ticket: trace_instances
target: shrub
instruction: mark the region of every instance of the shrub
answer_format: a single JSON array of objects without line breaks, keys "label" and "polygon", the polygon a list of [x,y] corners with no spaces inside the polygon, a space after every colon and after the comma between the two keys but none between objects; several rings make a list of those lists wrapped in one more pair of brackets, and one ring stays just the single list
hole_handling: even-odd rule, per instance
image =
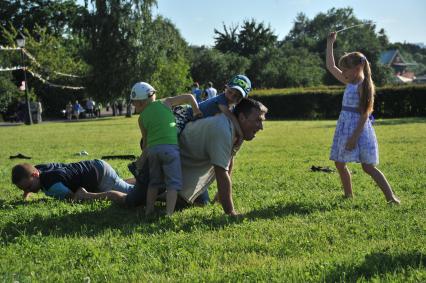
[{"label": "shrub", "polygon": [[[316,90],[313,88],[305,89],[294,89],[293,93],[284,90],[277,94],[275,90],[263,91],[253,91],[254,95],[250,97],[260,101],[269,108],[268,117],[274,119],[334,119],[338,117],[340,110],[343,93],[343,89],[334,87],[330,88],[321,87]],[[426,85],[411,85],[409,86],[397,86],[377,88],[374,116],[377,118],[391,118],[417,116],[426,116]]]}]

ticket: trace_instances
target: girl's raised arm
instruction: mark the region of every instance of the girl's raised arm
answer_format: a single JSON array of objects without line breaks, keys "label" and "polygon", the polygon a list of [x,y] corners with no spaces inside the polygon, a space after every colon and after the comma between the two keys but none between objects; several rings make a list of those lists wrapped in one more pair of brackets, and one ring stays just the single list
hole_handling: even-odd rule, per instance
[{"label": "girl's raised arm", "polygon": [[328,37],[327,39],[326,60],[326,65],[328,70],[332,73],[335,78],[344,84],[348,83],[343,75],[341,70],[335,65],[333,50],[333,45],[336,39],[336,32],[331,32]]}]

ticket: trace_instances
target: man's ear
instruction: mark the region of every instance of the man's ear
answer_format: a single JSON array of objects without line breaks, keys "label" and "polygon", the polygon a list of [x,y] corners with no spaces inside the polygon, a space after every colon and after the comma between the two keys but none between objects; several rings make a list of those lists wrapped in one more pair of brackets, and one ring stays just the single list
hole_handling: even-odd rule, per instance
[{"label": "man's ear", "polygon": [[242,122],[246,120],[246,115],[245,117],[244,113],[240,112],[238,115],[238,121],[241,121]]},{"label": "man's ear", "polygon": [[33,177],[39,177],[40,176],[40,172],[38,170],[34,171],[31,175]]}]

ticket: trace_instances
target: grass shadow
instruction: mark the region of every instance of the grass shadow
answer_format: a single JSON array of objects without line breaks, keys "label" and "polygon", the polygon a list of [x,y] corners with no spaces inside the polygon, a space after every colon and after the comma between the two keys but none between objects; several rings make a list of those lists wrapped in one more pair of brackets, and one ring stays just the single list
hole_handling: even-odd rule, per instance
[{"label": "grass shadow", "polygon": [[343,265],[338,267],[330,273],[326,275],[325,282],[357,282],[360,278],[364,278],[368,280],[375,276],[381,277],[387,273],[392,274],[399,271],[401,272],[407,269],[408,267],[413,268],[424,268],[426,265],[426,255],[418,251],[414,251],[401,254],[393,255],[383,252],[374,252],[365,256],[364,260],[361,264],[354,266]]},{"label": "grass shadow", "polygon": [[37,215],[27,221],[19,222],[8,222],[0,231],[0,239],[4,242],[14,242],[16,238],[22,235],[28,236],[33,235],[40,235],[47,236],[51,235],[58,236],[81,235],[87,237],[95,236],[108,229],[117,230],[124,235],[128,235],[136,232],[144,234],[175,232],[179,231],[190,232],[194,230],[216,230],[231,225],[239,224],[248,220],[254,221],[260,219],[266,219],[284,217],[291,215],[306,215],[318,211],[325,210],[325,208],[316,206],[312,207],[306,204],[300,203],[280,203],[250,211],[242,217],[231,217],[221,214],[203,214],[198,217],[189,216],[172,218],[156,216],[148,218],[145,218],[142,208],[130,209],[124,209],[115,205],[108,206],[97,210],[85,211],[58,216],[45,216]]}]

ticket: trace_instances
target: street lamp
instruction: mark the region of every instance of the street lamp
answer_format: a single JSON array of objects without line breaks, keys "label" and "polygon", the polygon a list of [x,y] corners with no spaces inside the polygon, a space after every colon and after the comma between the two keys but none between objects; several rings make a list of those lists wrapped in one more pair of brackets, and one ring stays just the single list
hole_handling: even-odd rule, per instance
[{"label": "street lamp", "polygon": [[26,69],[25,65],[23,48],[25,47],[25,38],[20,31],[15,38],[17,46],[21,49],[21,61],[24,74],[25,90],[26,101],[27,109],[27,120],[24,122],[29,125],[30,125],[34,122],[32,122],[32,117],[30,105],[28,96],[28,92],[27,88],[28,88],[26,73]]}]

